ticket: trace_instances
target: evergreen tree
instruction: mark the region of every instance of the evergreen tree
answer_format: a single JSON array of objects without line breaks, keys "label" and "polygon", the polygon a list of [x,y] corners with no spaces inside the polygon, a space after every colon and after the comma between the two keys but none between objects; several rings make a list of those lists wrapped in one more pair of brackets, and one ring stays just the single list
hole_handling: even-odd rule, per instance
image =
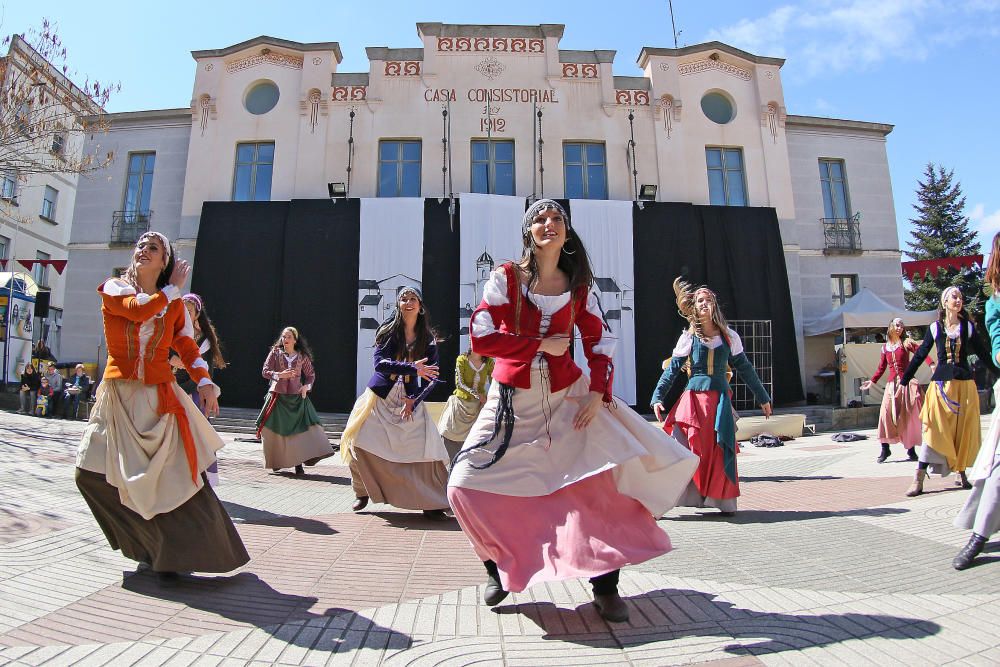
[{"label": "evergreen tree", "polygon": [[[969,220],[964,211],[966,200],[961,191],[960,183],[954,180],[953,170],[946,171],[943,167],[928,163],[922,181],[918,181],[916,216],[910,220],[914,227],[911,233],[912,240],[907,243],[910,249],[904,253],[912,260],[925,260],[980,255],[982,251],[975,230],[970,229]],[[948,286],[955,285],[961,289],[969,314],[976,315],[983,309],[983,269],[977,265],[959,270],[949,269],[936,272],[930,271],[909,281],[910,287],[904,290],[906,308],[913,310],[929,310],[940,306],[940,293]]]}]

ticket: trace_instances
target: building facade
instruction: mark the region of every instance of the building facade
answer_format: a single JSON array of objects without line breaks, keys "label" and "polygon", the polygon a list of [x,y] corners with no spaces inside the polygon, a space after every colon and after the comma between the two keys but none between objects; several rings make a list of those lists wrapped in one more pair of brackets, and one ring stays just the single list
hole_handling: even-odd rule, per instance
[{"label": "building facade", "polygon": [[[341,51],[337,42],[304,44],[262,36],[227,48],[193,52],[197,66],[190,108],[112,114],[110,134],[101,138],[119,156],[112,168],[79,184],[71,242],[64,349],[72,356],[100,362],[98,304],[94,287],[114,269],[126,266],[134,236],[149,227],[175,238],[180,256],[193,260],[206,202],[313,200],[327,198],[447,198],[465,193],[586,200],[685,202],[698,205],[771,208],[778,222],[796,331],[798,364],[807,391],[816,389],[813,374],[832,360],[831,340],[812,346],[801,337],[801,322],[820,316],[865,285],[893,304],[902,304],[898,243],[886,148],[887,124],[796,116],[786,112],[781,77],[782,59],[753,55],[718,42],[675,49],[643,47],[638,56],[642,76],[614,76],[615,51],[559,49],[563,25],[498,26],[419,23],[417,48],[368,47],[368,72],[340,72]],[[672,294],[663,276],[635,276],[635,280],[664,280],[664,307],[671,308]],[[669,353],[674,333],[664,333],[663,353]]]}]

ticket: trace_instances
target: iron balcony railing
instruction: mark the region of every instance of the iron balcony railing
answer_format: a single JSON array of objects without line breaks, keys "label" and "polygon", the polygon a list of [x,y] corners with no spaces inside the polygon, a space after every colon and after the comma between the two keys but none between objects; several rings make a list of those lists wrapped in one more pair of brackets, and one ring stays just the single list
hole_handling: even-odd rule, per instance
[{"label": "iron balcony railing", "polygon": [[111,244],[134,244],[144,232],[149,231],[153,211],[114,211],[113,216],[111,239]]},{"label": "iron balcony railing", "polygon": [[860,212],[848,218],[822,218],[820,221],[823,227],[824,237],[824,248],[826,252],[839,253],[848,253],[861,252],[862,248],[860,232]]}]

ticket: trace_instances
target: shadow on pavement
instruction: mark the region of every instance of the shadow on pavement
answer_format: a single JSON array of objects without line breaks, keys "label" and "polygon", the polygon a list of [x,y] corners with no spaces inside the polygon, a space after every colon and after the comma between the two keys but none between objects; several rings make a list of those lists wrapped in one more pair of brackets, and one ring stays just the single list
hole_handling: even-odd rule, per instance
[{"label": "shadow on pavement", "polygon": [[[319,598],[278,592],[255,574],[244,572],[228,577],[205,577],[182,575],[178,581],[170,585],[162,585],[150,571],[136,572],[124,580],[122,586],[126,590],[149,597],[171,602],[228,619],[236,624],[257,627],[288,644],[323,651],[345,651],[359,648],[358,643],[345,641],[348,629],[353,633],[379,633],[378,641],[401,648],[411,645],[411,636],[378,625],[348,609],[332,607],[319,614],[311,611]],[[315,621],[322,618],[322,623],[284,625],[292,622]],[[184,610],[180,615],[190,622],[193,614]],[[210,617],[205,619],[207,625],[218,625],[218,621],[212,623]],[[370,642],[360,642],[374,648]],[[343,617],[339,623],[334,620]]]},{"label": "shadow on pavement", "polygon": [[224,500],[222,504],[236,524],[250,524],[283,527],[290,527],[300,532],[319,535],[333,535],[339,532],[325,522],[304,517],[286,516]]},{"label": "shadow on pavement", "polygon": [[352,483],[349,477],[321,474],[313,472],[316,469],[307,467],[304,475],[300,476],[295,474],[292,470],[282,470],[276,473],[271,473],[271,475],[277,476],[289,479],[294,479],[325,482],[342,486],[348,486]]},{"label": "shadow on pavement", "polygon": [[830,510],[740,510],[733,516],[727,517],[716,511],[712,510],[697,514],[665,518],[670,521],[703,521],[707,520],[722,521],[737,524],[756,524],[798,521],[836,517],[869,516],[876,517],[906,513],[911,510],[903,508],[862,508],[838,511]]},{"label": "shadow on pavement", "polygon": [[362,511],[357,514],[369,514],[381,518],[392,527],[410,530],[419,530],[424,531],[431,530],[449,532],[461,532],[458,521],[453,518],[443,521],[427,519],[419,511],[411,512],[394,512],[382,511],[366,512]]},{"label": "shadow on pavement", "polygon": [[742,483],[753,482],[781,482],[826,480],[839,480],[845,478],[838,476],[830,476],[826,475],[814,476],[806,476],[777,475],[773,476],[740,476],[738,480]]},{"label": "shadow on pavement", "polygon": [[[618,646],[625,649],[632,647],[693,637],[716,637],[725,645],[717,647],[728,653],[738,655],[756,655],[824,646],[858,638],[917,639],[937,634],[942,628],[936,623],[915,618],[859,613],[795,614],[754,611],[740,608],[713,595],[691,590],[662,589],[626,599],[633,623],[647,617],[652,626],[641,623],[608,624],[599,618],[590,602],[573,609],[558,608],[550,602],[522,604],[497,608],[499,614],[521,614],[547,633],[543,638],[594,647]],[[566,629],[587,626],[605,628],[596,632],[571,632]]]}]

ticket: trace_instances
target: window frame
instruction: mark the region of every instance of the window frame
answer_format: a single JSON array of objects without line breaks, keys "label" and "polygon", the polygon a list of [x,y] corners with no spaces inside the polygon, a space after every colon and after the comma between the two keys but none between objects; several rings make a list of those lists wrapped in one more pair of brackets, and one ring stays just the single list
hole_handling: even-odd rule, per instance
[{"label": "window frame", "polygon": [[[708,183],[710,205],[731,206],[749,206],[749,196],[747,181],[746,157],[742,146],[705,145],[706,175]],[[743,194],[743,203],[731,203],[728,174],[739,171]],[[711,171],[719,171],[722,175],[724,204],[712,204],[712,182]],[[740,169],[729,169],[726,165],[726,151],[738,151],[740,158]],[[709,165],[708,155],[709,151],[720,151],[721,168],[713,167]]]},{"label": "window frame", "polygon": [[1,234],[0,235],[0,259],[10,259],[7,255],[10,250],[11,239]]},{"label": "window frame", "polygon": [[[44,186],[41,210],[39,216],[44,220],[55,223],[56,219],[59,191],[51,186],[47,185]],[[55,194],[51,200],[48,197],[50,191]]]},{"label": "window frame", "polygon": [[[510,164],[511,170],[510,196],[516,195],[516,150],[515,139],[494,139],[472,138],[470,142],[470,192],[485,194],[496,194],[496,164]],[[475,178],[474,171],[477,164],[487,164],[487,192],[480,192],[475,189]],[[500,144],[509,144],[511,148],[511,159],[497,161],[496,156],[496,147]],[[475,148],[477,144],[485,144],[487,148],[487,160],[475,160]]]},{"label": "window frame", "polygon": [[[851,202],[849,184],[847,176],[846,161],[842,158],[835,158],[819,157],[818,161],[820,172],[821,199],[823,203],[824,213],[824,219],[841,219],[848,220],[853,217],[853,208]],[[831,206],[835,207],[834,193],[832,187],[835,182],[842,183],[845,208],[845,216],[842,218],[835,215],[831,216],[827,215],[826,204],[826,200],[824,196],[824,189],[830,184],[830,196]],[[838,181],[834,180],[828,166],[835,163],[841,166],[841,179]],[[831,212],[835,214],[836,210]]]},{"label": "window frame", "polygon": [[[844,304],[848,300],[859,293],[859,274],[831,274],[831,310],[834,310]],[[850,296],[846,296],[844,291],[845,279],[849,280],[849,283],[852,289]],[[838,293],[833,293],[833,281],[837,281]],[[839,296],[840,302],[833,306],[833,299]]]},{"label": "window frame", "polygon": [[[376,176],[376,197],[402,197],[407,196],[422,197],[422,166],[423,154],[421,138],[380,138],[377,145]],[[404,164],[418,164],[418,176],[417,191],[415,195],[403,195],[403,184]],[[384,193],[382,187],[382,170],[383,164],[392,164],[394,162],[396,166],[395,192],[391,194]],[[416,144],[419,149],[419,160],[403,160],[403,147],[407,144]],[[397,144],[396,160],[383,160],[383,144]]]},{"label": "window frame", "polygon": [[[4,172],[0,178],[0,199],[10,202],[15,205],[17,204],[18,184],[18,178],[16,170],[12,169]],[[7,193],[8,185],[9,184],[10,194]]]},{"label": "window frame", "polygon": [[148,215],[150,212],[152,193],[152,184],[150,184],[150,199],[145,210],[142,210],[141,205],[133,210],[130,210],[127,205],[129,190],[129,181],[133,173],[131,169],[132,161],[133,157],[142,156],[142,168],[138,173],[139,177],[137,189],[140,201],[146,175],[147,175],[145,168],[147,158],[151,156],[153,159],[153,168],[147,172],[150,179],[154,178],[155,167],[156,151],[133,151],[128,153],[128,159],[126,163],[126,168],[125,179],[121,202],[121,210],[127,213],[139,214],[140,213]]},{"label": "window frame", "polygon": [[[564,140],[562,146],[563,176],[563,194],[568,199],[573,198],[568,191],[568,177],[567,168],[571,165],[581,167],[581,176],[583,190],[581,199],[610,200],[610,193],[608,179],[608,159],[606,142],[597,140]],[[602,147],[603,153],[603,161],[600,165],[603,169],[603,177],[604,197],[591,197],[589,191],[589,181],[588,173],[592,165],[595,169],[598,163],[590,164],[587,159],[587,148],[591,145],[598,145]],[[581,146],[581,162],[571,162],[567,161],[566,149],[570,146]]]},{"label": "window frame", "polygon": [[67,136],[65,131],[60,127],[53,133],[52,142],[50,148],[50,153],[62,159],[65,159]]},{"label": "window frame", "polygon": [[[273,140],[265,141],[239,141],[235,144],[233,177],[232,178],[231,201],[272,201],[273,176],[276,151],[276,142]],[[258,167],[262,165],[271,165],[271,182],[268,189],[268,199],[256,199]],[[250,170],[249,191],[250,199],[237,199],[237,183],[240,166],[249,166]],[[239,156],[240,146],[254,146],[254,151],[252,160],[248,162],[241,162]],[[264,162],[259,160],[260,147],[269,144],[272,148],[272,157],[270,162]]]},{"label": "window frame", "polygon": [[[39,287],[50,287],[49,282],[49,266],[37,264],[33,268],[32,275],[36,283]],[[51,260],[51,254],[38,250],[36,252],[36,260]]]}]

